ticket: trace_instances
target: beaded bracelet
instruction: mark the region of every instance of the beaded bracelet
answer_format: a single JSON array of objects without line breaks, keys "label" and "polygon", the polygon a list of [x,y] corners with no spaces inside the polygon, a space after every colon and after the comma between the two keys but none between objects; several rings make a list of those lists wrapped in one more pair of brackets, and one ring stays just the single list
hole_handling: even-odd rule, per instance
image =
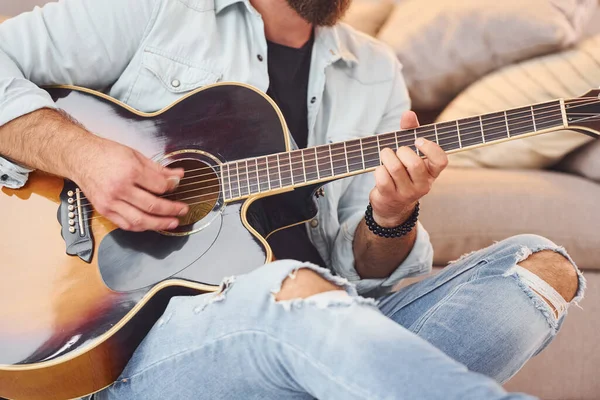
[{"label": "beaded bracelet", "polygon": [[393,238],[401,237],[407,235],[415,226],[418,220],[419,212],[419,203],[417,203],[415,209],[407,221],[397,227],[389,228],[382,227],[376,223],[373,217],[373,210],[370,202],[365,213],[365,220],[369,230],[380,237]]}]

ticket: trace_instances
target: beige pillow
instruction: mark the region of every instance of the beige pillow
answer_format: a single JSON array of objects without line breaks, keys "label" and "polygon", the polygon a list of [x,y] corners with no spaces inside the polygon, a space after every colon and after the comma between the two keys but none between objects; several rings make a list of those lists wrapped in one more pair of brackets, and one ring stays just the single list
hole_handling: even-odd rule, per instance
[{"label": "beige pillow", "polygon": [[[566,98],[579,97],[592,89],[600,87],[600,34],[587,39],[571,50],[541,57],[507,67],[487,76],[471,86],[458,96],[439,117],[438,121],[453,120],[469,116],[483,114],[550,100],[562,97]],[[565,130],[484,147],[451,155],[450,162],[453,166],[507,168],[543,168],[553,165],[574,149],[593,139],[578,132]]]},{"label": "beige pillow", "polygon": [[375,36],[387,19],[394,8],[394,4],[392,0],[353,0],[349,9],[343,19],[343,23],[344,21],[356,29],[371,36]]},{"label": "beige pillow", "polygon": [[437,0],[404,0],[398,3],[377,37],[391,46],[404,66],[404,72],[415,109],[433,109],[442,107],[468,85],[487,73],[508,64],[558,50],[575,43],[581,35],[594,10],[598,7],[597,0],[463,0],[459,1]]}]

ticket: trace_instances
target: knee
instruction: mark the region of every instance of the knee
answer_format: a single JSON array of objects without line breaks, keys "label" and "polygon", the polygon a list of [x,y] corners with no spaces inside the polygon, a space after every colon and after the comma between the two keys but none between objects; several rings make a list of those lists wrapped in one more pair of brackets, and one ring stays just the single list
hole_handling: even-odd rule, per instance
[{"label": "knee", "polygon": [[558,292],[566,302],[570,302],[575,296],[577,292],[579,284],[578,275],[574,265],[563,255],[551,249],[536,252],[530,255],[518,264],[543,280]]},{"label": "knee", "polygon": [[304,268],[305,269],[299,269],[293,273],[284,280],[280,290],[275,297],[276,301],[282,301],[300,298],[304,299],[317,294],[330,291],[339,290],[344,290],[343,288],[327,280],[313,270]]}]

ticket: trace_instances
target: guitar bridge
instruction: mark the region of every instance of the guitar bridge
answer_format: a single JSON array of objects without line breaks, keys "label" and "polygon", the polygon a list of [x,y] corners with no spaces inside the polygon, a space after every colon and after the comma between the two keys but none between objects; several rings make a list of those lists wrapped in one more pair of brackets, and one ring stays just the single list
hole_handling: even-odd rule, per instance
[{"label": "guitar bridge", "polygon": [[73,256],[77,256],[85,262],[90,263],[93,255],[94,243],[89,220],[92,212],[88,201],[84,201],[84,197],[83,193],[73,182],[65,180],[64,186],[60,196],[60,203],[57,215],[58,220],[61,226],[61,233],[66,245],[66,254]]}]

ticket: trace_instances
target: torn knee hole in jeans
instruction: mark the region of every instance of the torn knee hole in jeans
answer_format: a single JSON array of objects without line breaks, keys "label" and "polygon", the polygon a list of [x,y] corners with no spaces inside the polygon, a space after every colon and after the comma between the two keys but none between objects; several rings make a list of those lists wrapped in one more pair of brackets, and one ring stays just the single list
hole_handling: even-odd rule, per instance
[{"label": "torn knee hole in jeans", "polygon": [[[305,306],[312,306],[323,309],[331,307],[346,307],[357,304],[376,306],[377,304],[374,299],[369,299],[358,296],[354,287],[350,284],[348,280],[334,275],[328,270],[308,264],[294,269],[284,278],[279,286],[271,290],[272,301],[280,305],[287,311]],[[298,272],[301,268],[311,270],[316,273],[326,281],[338,287],[338,289],[330,289],[320,292],[315,293],[306,297],[298,297],[282,300],[276,298],[281,291],[284,284],[288,279],[293,280],[297,280]]]},{"label": "torn knee hole in jeans", "polygon": [[[516,255],[515,265],[508,270],[504,275],[506,277],[514,277],[519,285],[533,302],[536,308],[542,312],[552,326],[556,327],[557,321],[566,313],[569,306],[572,303],[578,306],[578,301],[582,298],[582,294],[585,287],[585,281],[580,271],[562,247],[533,249],[533,250],[523,245]],[[579,286],[575,297],[569,302],[551,285],[539,276],[519,264],[527,259],[534,254],[545,250],[549,250],[562,255],[569,261],[577,273]]]}]

